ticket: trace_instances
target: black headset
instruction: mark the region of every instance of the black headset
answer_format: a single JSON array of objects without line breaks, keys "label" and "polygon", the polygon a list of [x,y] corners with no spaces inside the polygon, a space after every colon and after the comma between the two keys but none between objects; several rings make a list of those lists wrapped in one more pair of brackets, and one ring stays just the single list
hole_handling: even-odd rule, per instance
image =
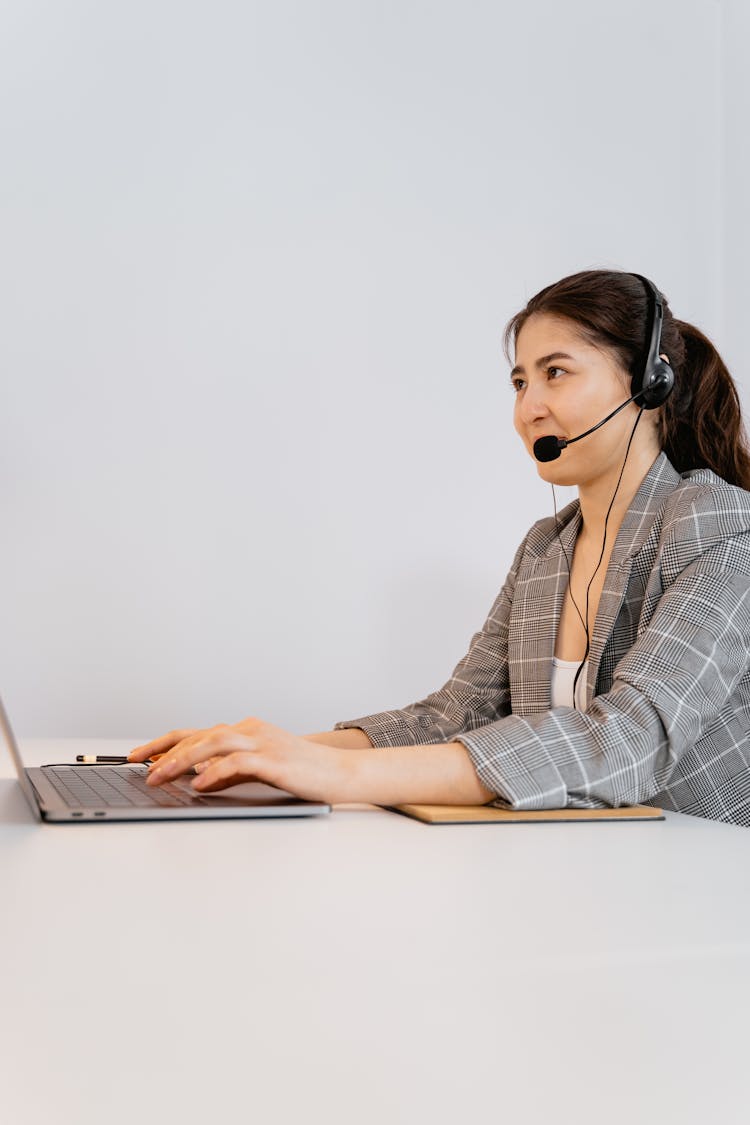
[{"label": "black headset", "polygon": [[662,325],[664,313],[661,294],[647,278],[637,273],[633,273],[643,284],[646,291],[648,302],[648,323],[646,338],[649,342],[640,377],[636,374],[632,375],[631,390],[637,405],[641,406],[646,410],[655,409],[662,405],[670,395],[674,387],[675,378],[673,370],[669,363],[660,358]]}]

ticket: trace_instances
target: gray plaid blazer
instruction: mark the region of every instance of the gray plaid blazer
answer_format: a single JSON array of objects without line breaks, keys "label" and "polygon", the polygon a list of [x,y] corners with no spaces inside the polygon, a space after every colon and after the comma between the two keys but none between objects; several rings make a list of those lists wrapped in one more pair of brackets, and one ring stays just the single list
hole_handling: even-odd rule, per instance
[{"label": "gray plaid blazer", "polygon": [[520,545],[505,583],[482,627],[445,685],[422,700],[403,708],[336,723],[336,729],[360,727],[377,747],[459,741],[467,748],[481,782],[497,794],[496,805],[518,809],[613,807],[641,803],[750,826],[750,493],[730,485],[707,469],[678,474],[663,452],[647,474],[620,526],[609,563],[591,641],[584,711],[551,706],[550,680],[557,625],[569,577],[561,542],[570,558],[582,520],[578,500],[559,513],[559,538],[553,517],[536,522]]}]

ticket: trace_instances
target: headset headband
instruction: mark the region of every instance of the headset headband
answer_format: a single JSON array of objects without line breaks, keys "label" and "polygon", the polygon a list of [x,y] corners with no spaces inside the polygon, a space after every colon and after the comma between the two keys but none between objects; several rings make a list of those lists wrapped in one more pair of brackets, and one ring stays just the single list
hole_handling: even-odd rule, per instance
[{"label": "headset headband", "polygon": [[633,273],[642,283],[646,292],[648,305],[645,356],[640,378],[636,372],[632,377],[632,393],[639,396],[638,405],[642,405],[644,409],[653,409],[665,403],[674,386],[674,373],[669,363],[660,358],[661,338],[664,314],[663,300],[661,294],[649,279],[637,273]]}]

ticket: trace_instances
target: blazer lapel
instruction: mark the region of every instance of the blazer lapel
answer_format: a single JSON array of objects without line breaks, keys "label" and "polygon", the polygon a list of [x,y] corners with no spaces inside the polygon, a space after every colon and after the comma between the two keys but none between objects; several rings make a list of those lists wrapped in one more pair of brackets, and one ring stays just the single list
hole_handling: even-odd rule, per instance
[{"label": "blazer lapel", "polygon": [[[586,708],[590,704],[595,692],[601,664],[605,649],[613,638],[615,628],[628,587],[632,566],[632,558],[622,551],[619,534],[610,559],[597,611],[591,639],[586,680]],[[614,557],[617,549],[618,557]]]},{"label": "blazer lapel", "polygon": [[666,497],[682,479],[662,451],[645,477],[620,526],[610,558],[592,635],[586,684],[586,707],[590,704],[595,692],[603,659],[610,677],[616,664],[636,640],[637,619],[629,622],[628,628],[622,630],[622,636],[615,636],[615,629],[626,596],[635,558],[643,546]]},{"label": "blazer lapel", "polygon": [[553,529],[545,552],[531,562],[518,577],[514,594],[509,637],[509,670],[512,712],[521,715],[532,715],[551,708],[551,675],[557,628],[569,579],[568,563],[571,559],[581,524],[580,508],[577,500],[560,513],[560,538]]}]

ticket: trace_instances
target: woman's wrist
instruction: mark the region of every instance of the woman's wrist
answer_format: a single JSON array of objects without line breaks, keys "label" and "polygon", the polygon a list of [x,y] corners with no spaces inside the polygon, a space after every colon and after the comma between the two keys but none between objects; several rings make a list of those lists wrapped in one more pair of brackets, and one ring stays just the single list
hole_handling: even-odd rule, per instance
[{"label": "woman's wrist", "polygon": [[320,744],[342,748],[355,749],[373,749],[373,744],[362,728],[344,728],[342,729],[309,734],[303,736],[306,740]]}]

